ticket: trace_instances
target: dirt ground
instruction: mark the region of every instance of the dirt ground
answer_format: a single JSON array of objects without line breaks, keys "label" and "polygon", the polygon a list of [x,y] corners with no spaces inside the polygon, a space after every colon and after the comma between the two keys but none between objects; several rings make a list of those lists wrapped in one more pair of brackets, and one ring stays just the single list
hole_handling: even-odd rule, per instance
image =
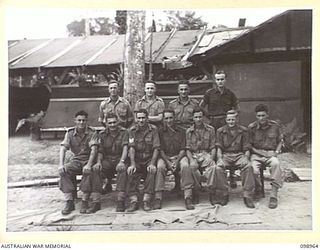
[{"label": "dirt ground", "polygon": [[[268,180],[265,184],[266,192],[266,198],[255,200],[256,209],[247,209],[243,203],[241,192],[240,181],[238,187],[230,190],[230,202],[225,206],[211,206],[208,201],[208,195],[205,191],[201,195],[201,199],[195,210],[187,211],[184,207],[184,202],[182,198],[177,198],[177,193],[170,192],[172,182],[167,183],[167,190],[164,195],[163,209],[146,212],[140,210],[133,213],[115,213],[116,196],[115,192],[103,196],[102,209],[93,215],[83,215],[79,213],[80,199],[76,204],[76,210],[67,216],[62,216],[60,212],[64,205],[63,196],[57,186],[40,186],[25,188],[11,188],[7,190],[7,231],[13,232],[20,231],[68,231],[151,230],[312,230],[312,181],[304,181],[286,182],[279,193],[279,207],[272,210],[268,208],[268,196],[271,188]],[[59,146],[60,140],[44,140],[36,142],[30,141],[28,137],[21,136],[9,138],[8,179],[10,183],[18,181],[58,177],[57,169]],[[311,168],[311,155],[286,153],[279,156],[283,168],[288,171],[292,168]],[[81,191],[77,195],[81,198]]]}]

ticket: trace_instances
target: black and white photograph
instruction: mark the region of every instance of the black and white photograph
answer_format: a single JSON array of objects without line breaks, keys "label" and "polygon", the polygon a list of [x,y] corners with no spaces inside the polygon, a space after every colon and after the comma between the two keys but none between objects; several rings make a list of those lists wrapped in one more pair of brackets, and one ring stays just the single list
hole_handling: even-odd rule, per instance
[{"label": "black and white photograph", "polygon": [[5,9],[7,58],[8,100],[8,146],[6,204],[6,232],[24,232],[135,231],[189,231],[193,230],[235,232],[286,231],[314,231],[312,156],[312,113],[311,109],[313,18],[313,8],[239,8],[175,9],[35,8],[11,6]]}]

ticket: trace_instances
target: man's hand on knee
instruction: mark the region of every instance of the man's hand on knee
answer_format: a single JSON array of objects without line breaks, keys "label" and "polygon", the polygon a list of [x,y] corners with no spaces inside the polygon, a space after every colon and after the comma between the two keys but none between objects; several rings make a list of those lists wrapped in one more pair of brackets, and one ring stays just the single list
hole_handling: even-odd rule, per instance
[{"label": "man's hand on knee", "polygon": [[87,163],[83,168],[83,172],[82,170],[83,174],[90,174],[92,169],[91,170],[91,165],[90,167]]},{"label": "man's hand on knee", "polygon": [[149,166],[148,164],[147,171],[151,174],[155,174],[156,172],[156,166],[151,164]]},{"label": "man's hand on knee", "polygon": [[64,165],[59,165],[58,171],[60,176],[64,176],[66,173],[66,169]]},{"label": "man's hand on knee", "polygon": [[101,171],[102,167],[102,164],[98,162],[98,163],[95,164],[92,168],[93,171]]},{"label": "man's hand on knee", "polygon": [[136,171],[136,167],[132,165],[128,167],[127,172],[128,175],[133,175]]},{"label": "man's hand on knee", "polygon": [[116,167],[116,171],[118,172],[122,172],[126,170],[126,167],[124,163],[120,161],[117,165]]}]

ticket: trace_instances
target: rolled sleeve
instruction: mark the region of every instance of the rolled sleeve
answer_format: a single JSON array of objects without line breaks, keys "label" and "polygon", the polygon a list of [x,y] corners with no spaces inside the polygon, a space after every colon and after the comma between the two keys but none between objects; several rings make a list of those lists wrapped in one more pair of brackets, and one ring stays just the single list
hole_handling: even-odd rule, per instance
[{"label": "rolled sleeve", "polygon": [[129,136],[128,146],[131,147],[135,148],[136,145],[135,140],[135,136],[134,132],[130,130],[129,133],[128,138]]},{"label": "rolled sleeve", "polygon": [[154,130],[153,131],[153,149],[159,149],[160,147],[160,140],[158,131],[156,129]]},{"label": "rolled sleeve", "polygon": [[125,131],[122,139],[122,146],[124,146],[129,144],[129,136],[128,131]]},{"label": "rolled sleeve", "polygon": [[216,144],[216,137],[214,128],[210,129],[210,146],[209,144],[210,150],[211,150],[215,148]]},{"label": "rolled sleeve", "polygon": [[91,137],[89,142],[89,146],[90,148],[94,146],[99,146],[100,142],[100,138],[99,137],[98,132],[94,132]]}]

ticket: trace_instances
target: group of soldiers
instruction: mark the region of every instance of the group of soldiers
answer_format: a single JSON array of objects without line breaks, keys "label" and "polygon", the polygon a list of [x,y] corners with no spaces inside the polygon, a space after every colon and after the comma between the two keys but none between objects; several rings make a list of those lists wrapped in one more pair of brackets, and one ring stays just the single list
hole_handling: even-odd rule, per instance
[{"label": "group of soldiers", "polygon": [[[189,82],[185,80],[178,82],[178,97],[165,107],[163,100],[156,95],[156,83],[150,80],[145,83],[145,94],[135,105],[134,110],[125,98],[119,96],[118,82],[110,81],[108,88],[110,95],[100,104],[99,120],[106,128],[98,133],[87,125],[88,114],[84,111],[80,111],[75,114],[75,126],[67,131],[61,146],[59,168],[61,191],[65,194],[66,205],[61,214],[69,214],[75,209],[74,200],[76,196],[76,175],[83,174],[79,189],[83,192],[80,213],[94,213],[101,209],[101,195],[112,190],[111,182],[116,173],[117,205],[116,212],[132,212],[139,209],[139,186],[143,178],[143,189],[142,208],[146,211],[153,209],[161,209],[166,176],[170,171],[175,177],[175,190],[182,190],[186,209],[190,210],[195,208],[194,204],[199,203],[199,193],[205,182],[209,195],[209,200],[212,205],[225,205],[229,202],[227,169],[232,177],[235,170],[240,170],[244,204],[249,208],[255,208],[254,199],[261,198],[262,184],[259,176],[261,168],[269,167],[272,187],[268,207],[274,209],[278,204],[277,190],[282,186],[282,171],[277,156],[280,152],[282,144],[282,136],[277,123],[269,119],[267,106],[260,104],[255,107],[256,121],[250,124],[247,128],[239,124],[239,105],[235,94],[225,86],[226,76],[225,72],[220,70],[215,73],[215,86],[207,91],[200,103],[196,100],[189,97],[190,89]],[[74,153],[73,158],[65,165],[65,156],[68,148]],[[230,187],[236,187],[235,179],[231,178]],[[89,207],[89,197],[92,201]]]}]

